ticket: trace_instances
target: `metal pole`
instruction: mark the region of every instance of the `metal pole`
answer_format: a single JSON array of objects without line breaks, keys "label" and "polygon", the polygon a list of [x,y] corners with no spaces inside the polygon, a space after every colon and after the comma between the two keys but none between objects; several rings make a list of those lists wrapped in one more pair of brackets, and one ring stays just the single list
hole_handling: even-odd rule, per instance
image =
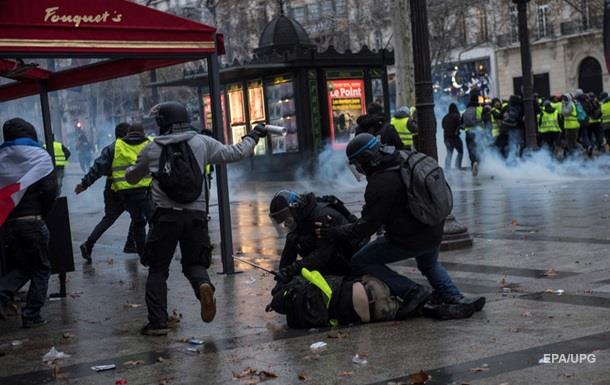
[{"label": "metal pole", "polygon": [[411,22],[413,47],[416,108],[418,127],[418,137],[417,150],[437,159],[436,134],[436,120],[434,112],[434,106],[429,43],[429,36],[426,0],[411,0]]},{"label": "metal pole", "polygon": [[[233,256],[232,232],[228,184],[228,176],[226,164],[218,164],[216,167],[216,178],[220,224],[221,242],[221,254],[223,266],[223,274],[231,274],[235,273],[235,269]],[[211,102],[213,131],[217,139],[224,143],[223,122],[220,93],[220,85],[218,55],[214,53],[207,58],[208,66],[209,88]]]},{"label": "metal pole", "polygon": [[45,81],[39,81],[39,87],[40,99],[43,122],[43,126],[45,139],[46,149],[50,156],[53,161],[55,167],[55,158],[53,142],[53,134],[51,122],[48,93],[47,85]]},{"label": "metal pole", "polygon": [[517,5],[519,34],[521,56],[522,70],[523,101],[525,120],[525,143],[527,148],[533,149],[537,148],[537,138],[533,98],[533,86],[532,63],[529,40],[529,36],[527,22],[527,6],[530,0],[512,0]]}]

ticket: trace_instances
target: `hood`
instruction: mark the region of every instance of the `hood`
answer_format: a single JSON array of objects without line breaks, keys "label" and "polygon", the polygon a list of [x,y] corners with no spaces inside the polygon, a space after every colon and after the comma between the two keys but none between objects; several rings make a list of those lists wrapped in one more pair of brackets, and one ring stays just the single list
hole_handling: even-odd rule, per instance
[{"label": "hood", "polygon": [[508,102],[510,104],[508,105],[517,106],[521,104],[521,98],[517,95],[511,95]]},{"label": "hood", "polygon": [[194,130],[190,129],[183,130],[175,130],[170,134],[160,135],[153,140],[160,145],[167,145],[173,143],[178,143],[183,141],[187,141],[193,138],[197,134]]},{"label": "hood", "polygon": [[[572,98],[571,95],[567,94],[564,94],[563,97],[567,99],[567,103],[571,103],[572,102]],[[564,102],[564,100],[561,101]]]},{"label": "hood", "polygon": [[394,153],[390,154],[384,154],[382,157],[379,165],[374,167],[365,167],[364,169],[366,173],[367,177],[368,177],[377,172],[400,165],[401,161],[399,152],[395,151]]},{"label": "hood", "polygon": [[314,193],[309,193],[304,196],[305,204],[300,208],[296,211],[295,220],[299,223],[301,223],[312,219],[312,214],[317,205],[317,201]]},{"label": "hood", "polygon": [[370,132],[371,129],[375,130],[382,127],[386,117],[381,114],[376,114],[370,115],[364,115],[360,116],[357,120],[357,124],[363,129]]},{"label": "hood", "polygon": [[128,133],[121,139],[124,141],[128,144],[132,145],[136,145],[148,140],[144,134],[140,132],[136,131],[133,131]]},{"label": "hood", "polygon": [[13,118],[5,122],[3,126],[3,133],[4,141],[11,141],[20,138],[28,138],[32,139],[36,141],[38,140],[36,131],[33,125],[23,119],[19,118]]},{"label": "hood", "polygon": [[552,104],[546,104],[544,107],[545,112],[549,113],[553,113],[555,110],[555,109]]},{"label": "hood", "polygon": [[457,105],[454,103],[449,104],[448,113],[452,113],[457,114],[455,113],[459,114],[459,111]]}]

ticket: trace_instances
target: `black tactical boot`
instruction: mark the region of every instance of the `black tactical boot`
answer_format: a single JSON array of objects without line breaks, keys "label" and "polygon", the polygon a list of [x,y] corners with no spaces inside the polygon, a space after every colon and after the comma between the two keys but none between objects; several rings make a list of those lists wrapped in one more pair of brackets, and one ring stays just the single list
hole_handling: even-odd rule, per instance
[{"label": "black tactical boot", "polygon": [[473,305],[475,311],[477,312],[483,309],[484,306],[486,302],[486,298],[484,297],[469,298],[462,295],[458,297],[455,297],[447,302],[447,303],[452,304],[464,304]]},{"label": "black tactical boot", "polygon": [[400,297],[403,301],[395,317],[397,320],[401,320],[409,318],[414,316],[421,315],[421,309],[423,305],[427,302],[429,298],[432,294],[431,290],[421,285],[417,285],[416,287],[409,291],[404,295]]}]

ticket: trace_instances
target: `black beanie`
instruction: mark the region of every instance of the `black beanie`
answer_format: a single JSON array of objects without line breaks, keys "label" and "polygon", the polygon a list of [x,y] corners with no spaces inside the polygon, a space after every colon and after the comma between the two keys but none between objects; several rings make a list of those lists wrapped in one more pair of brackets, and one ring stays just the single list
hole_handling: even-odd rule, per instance
[{"label": "black beanie", "polygon": [[36,141],[38,141],[37,133],[33,125],[23,119],[19,118],[13,118],[5,122],[3,126],[3,135],[5,141],[11,141],[20,138],[30,138]]}]

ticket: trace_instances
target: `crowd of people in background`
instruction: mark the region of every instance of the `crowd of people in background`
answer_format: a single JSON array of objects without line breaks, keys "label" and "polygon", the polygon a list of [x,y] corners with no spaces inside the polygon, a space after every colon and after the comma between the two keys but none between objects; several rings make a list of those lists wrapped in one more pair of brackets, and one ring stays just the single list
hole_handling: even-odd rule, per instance
[{"label": "crowd of people in background", "polygon": [[[454,168],[462,169],[463,143],[459,134],[465,131],[466,145],[471,165],[472,175],[477,176],[481,155],[486,148],[495,148],[504,159],[513,159],[522,155],[525,147],[525,117],[523,100],[519,95],[513,95],[507,100],[482,98],[477,92],[473,92],[469,102],[461,114],[456,103],[449,104],[447,113],[442,120],[442,125],[447,153],[445,169],[451,168],[453,153],[457,153]],[[538,148],[546,148],[559,160],[578,155],[589,158],[608,152],[610,141],[610,99],[605,91],[600,94],[586,93],[579,89],[574,92],[557,95],[544,99],[534,93],[534,109]]]}]

